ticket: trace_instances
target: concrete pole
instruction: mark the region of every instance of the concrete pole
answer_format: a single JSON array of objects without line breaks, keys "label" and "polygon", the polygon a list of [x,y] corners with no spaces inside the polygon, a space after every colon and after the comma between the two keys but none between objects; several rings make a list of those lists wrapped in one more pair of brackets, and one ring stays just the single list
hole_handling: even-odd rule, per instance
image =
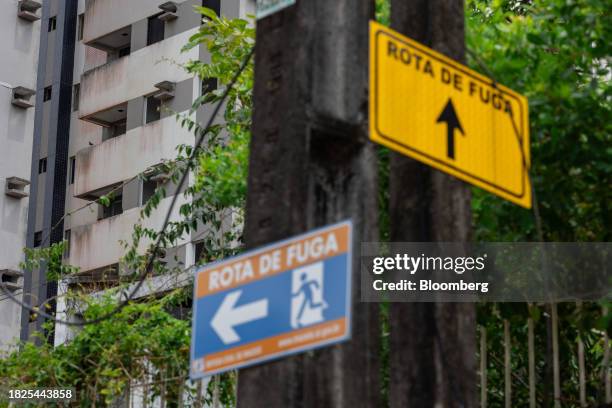
[{"label": "concrete pole", "polygon": [[238,407],[292,408],[297,407],[380,407],[379,358],[380,341],[379,304],[360,303],[359,282],[359,242],[378,240],[376,147],[369,142],[367,133],[368,21],[373,18],[374,0],[298,0],[296,5],[258,21],[255,66],[254,107],[245,231],[245,242],[249,249],[324,225],[349,218],[353,219],[356,256],[353,260],[353,317],[352,338],[350,342],[241,370],[238,381]]},{"label": "concrete pole", "polygon": [[[477,405],[476,338],[475,307],[471,304],[459,304],[393,303],[390,308],[390,346],[391,350],[390,397],[391,407],[473,407]],[[403,242],[443,241],[464,242],[471,239],[470,188],[460,181],[399,154],[391,154],[390,197],[391,241]],[[455,59],[463,62],[465,53],[463,0],[391,0],[392,27],[402,33]]]}]

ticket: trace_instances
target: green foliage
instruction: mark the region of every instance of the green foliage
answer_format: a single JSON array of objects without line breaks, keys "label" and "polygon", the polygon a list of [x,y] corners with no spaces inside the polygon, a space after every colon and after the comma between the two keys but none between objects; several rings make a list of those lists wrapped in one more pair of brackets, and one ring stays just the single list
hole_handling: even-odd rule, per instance
[{"label": "green foliage", "polygon": [[[223,121],[219,120],[207,131],[193,117],[194,113],[202,111],[204,105],[215,106],[222,98],[227,88],[254,45],[255,31],[246,20],[220,17],[210,10],[202,7],[195,7],[205,18],[198,32],[191,37],[183,51],[202,45],[210,52],[210,63],[192,59],[184,65],[185,70],[206,82],[213,80],[218,84],[217,89],[209,89],[196,99],[187,114],[177,114],[176,118],[183,127],[193,132],[196,137],[204,136],[204,144],[196,150],[190,145],[179,146],[176,160],[162,164],[163,172],[170,174],[172,182],[177,182],[186,171],[193,172],[196,182],[185,189],[184,194],[188,201],[179,207],[182,219],[171,223],[164,237],[164,245],[170,247],[184,234],[204,229],[199,238],[204,245],[203,259],[196,260],[201,263],[234,253],[240,248],[241,230],[246,193],[252,105],[253,65],[251,61],[230,90],[224,106]],[[146,217],[158,204],[165,190],[161,187],[142,210]],[[155,230],[142,228],[133,237],[133,242],[139,242],[143,236],[154,240],[158,235]],[[139,259],[133,243],[127,254],[132,261]]]},{"label": "green foliage", "polygon": [[[159,164],[152,174],[167,173],[171,183],[177,184],[185,172],[192,172],[196,181],[185,188],[179,210],[180,220],[172,220],[163,236],[154,228],[144,227],[142,221],[135,226],[131,242],[125,243],[126,253],[123,259],[127,269],[139,272],[146,265],[152,246],[146,254],[140,250],[143,240],[154,242],[161,237],[161,248],[173,248],[185,234],[196,232],[198,238],[204,245],[203,258],[196,261],[202,263],[235,253],[240,248],[241,236],[242,211],[246,198],[246,180],[248,161],[252,105],[253,65],[251,61],[230,90],[223,108],[223,120],[217,119],[211,129],[204,129],[204,125],[195,121],[194,114],[204,112],[204,106],[214,106],[220,102],[228,86],[254,45],[254,30],[246,20],[219,17],[210,9],[195,7],[205,18],[197,33],[192,36],[182,50],[186,51],[202,45],[210,52],[210,62],[192,60],[183,65],[184,69],[204,82],[217,84],[217,89],[208,89],[194,101],[189,112],[174,115],[181,126],[194,133],[195,138],[203,137],[204,144],[196,149],[190,144],[178,146],[176,159]],[[148,218],[166,195],[166,186],[159,186],[140,212],[142,220]],[[167,267],[156,260],[153,266],[155,274],[168,273]],[[175,273],[180,272],[180,268],[175,268]]]},{"label": "green foliage", "polygon": [[[530,97],[532,149],[532,173],[546,239],[576,241],[590,240],[609,241],[611,189],[610,106],[610,15],[605,0],[468,0],[466,6],[467,42],[472,54],[470,62],[475,69]],[[58,347],[26,345],[0,362],[0,385],[23,387],[75,386],[79,393],[79,406],[105,406],[123,395],[129,384],[148,384],[151,399],[164,392],[170,406],[177,406],[179,390],[183,385],[188,365],[189,324],[168,314],[169,308],[190,301],[189,290],[129,305],[113,318],[75,333],[72,341]],[[192,145],[179,146],[176,157],[141,175],[142,180],[164,172],[171,182],[158,188],[141,211],[141,222],[135,225],[131,242],[125,242],[124,271],[141,272],[152,250],[142,253],[142,242],[161,238],[161,248],[172,248],[186,233],[198,232],[205,248],[200,264],[240,251],[247,178],[252,104],[253,69],[252,61],[229,93],[221,119],[203,135],[206,143],[196,150]],[[218,87],[197,98],[186,114],[176,114],[176,120],[198,138],[205,131],[193,116],[220,101],[230,81],[254,45],[254,30],[247,21],[216,16],[210,9],[196,7],[206,20],[198,32],[191,37],[185,51],[202,45],[210,51],[210,62],[190,61],[183,68],[204,81],[216,80]],[[518,407],[526,404],[526,316],[531,315],[536,323],[536,348],[541,356],[546,348],[545,308],[514,305],[481,305],[478,315],[479,324],[486,328],[490,345],[489,376],[491,406],[502,406],[503,374],[500,363],[503,340],[502,319],[511,321],[513,343],[514,401]],[[580,310],[568,303],[559,308],[563,378],[576,379],[575,344],[579,335],[586,344],[588,366],[593,374],[587,380],[591,401],[598,397],[597,378],[603,354],[602,333],[611,326],[611,317],[601,317],[600,305],[588,304]],[[522,241],[536,238],[533,214],[475,188],[473,201],[474,223],[477,239],[485,241]],[[166,185],[175,184],[186,171],[194,175],[184,194],[186,199],[179,207],[180,219],[172,221],[164,235],[144,224],[166,196]],[[57,279],[78,271],[62,263],[63,243],[26,252],[25,270],[47,266],[49,279]],[[388,149],[379,149],[381,239],[388,240]],[[84,306],[84,318],[93,318],[111,311],[116,304],[109,296],[101,300],[73,295]],[[234,406],[235,373],[216,378],[219,401],[226,406]],[[383,381],[388,385],[388,305],[382,305],[382,341]],[[384,24],[390,24],[389,0],[376,0],[376,19]],[[184,271],[184,264],[171,269],[156,259],[153,274],[169,274]],[[563,395],[577,395],[575,380],[563,384]],[[100,197],[99,204],[110,206],[112,196]],[[209,387],[206,401],[217,398]],[[540,358],[537,369],[541,374],[544,362]],[[385,385],[382,398],[389,398]]]},{"label": "green foliage", "polygon": [[[215,82],[218,89],[208,89],[194,101],[188,113],[175,115],[181,126],[193,132],[196,139],[203,136],[204,144],[196,149],[191,145],[178,146],[176,159],[162,164],[156,171],[168,174],[172,183],[177,183],[185,172],[192,172],[195,181],[184,190],[185,201],[179,207],[180,219],[172,221],[163,235],[154,229],[144,227],[140,224],[135,227],[131,243],[126,245],[124,260],[135,271],[141,270],[148,260],[149,253],[143,254],[138,250],[143,237],[152,241],[161,238],[162,248],[172,248],[184,234],[196,232],[204,248],[202,258],[195,261],[199,264],[236,253],[240,250],[244,207],[246,200],[246,192],[252,107],[253,65],[252,60],[229,91],[223,110],[223,120],[217,120],[210,129],[204,129],[202,124],[195,121],[194,114],[202,111],[205,105],[214,106],[220,102],[228,87],[254,46],[254,30],[246,20],[219,17],[211,10],[201,7],[195,7],[205,18],[200,30],[190,38],[183,51],[202,45],[210,52],[210,62],[191,60],[183,66],[186,71],[198,77],[205,83]],[[218,387],[218,400],[226,406],[234,405],[235,375],[218,376],[211,384]],[[166,193],[165,188],[159,187],[140,212],[144,220],[156,209]],[[157,261],[154,265],[156,273],[173,273]],[[213,391],[209,388],[208,392],[210,399]]]},{"label": "green foliage", "polygon": [[246,131],[234,134],[227,144],[215,146],[210,153],[200,157],[199,166],[195,187],[198,192],[207,193],[212,204],[218,208],[243,207],[246,199],[248,164],[249,151],[248,147],[249,135]]},{"label": "green foliage", "polygon": [[390,12],[391,14],[390,1],[388,0],[376,0],[375,5],[376,9],[375,10],[376,21],[382,24],[386,25],[390,25]]},{"label": "green foliage", "polygon": [[31,271],[45,266],[48,280],[54,281],[78,272],[78,268],[64,263],[63,258],[67,244],[66,240],[59,243],[53,244],[47,247],[35,248],[24,248],[25,259],[20,265],[21,270]]},{"label": "green foliage", "polygon": [[111,203],[111,199],[110,196],[104,195],[103,195],[98,200],[101,205],[105,207],[109,207]]},{"label": "green foliage", "polygon": [[[173,379],[176,384],[182,384],[188,373],[190,326],[188,321],[174,318],[166,310],[171,304],[171,296],[159,301],[129,305],[112,318],[95,325],[86,326],[68,343],[54,347],[45,342],[39,345],[27,342],[20,352],[15,352],[0,362],[0,385],[4,388],[71,387],[77,390],[78,402],[76,406],[87,407],[94,405],[105,406],[123,395],[129,385],[137,387],[141,384],[150,383],[149,396],[151,400],[162,393],[160,386],[163,380]],[[92,303],[83,316],[89,319],[106,314],[115,307],[116,301],[108,297],[99,302]]]},{"label": "green foliage", "polygon": [[[204,144],[196,149],[191,145],[179,145],[176,159],[162,164],[156,171],[169,174],[172,182],[176,184],[185,172],[192,172],[195,181],[184,190],[185,202],[179,207],[180,219],[170,223],[166,232],[162,237],[162,247],[169,248],[175,245],[178,239],[191,232],[197,232],[204,249],[201,259],[195,260],[199,264],[237,253],[241,249],[243,214],[246,197],[252,103],[253,73],[253,61],[250,62],[229,91],[223,110],[223,120],[217,120],[210,129],[204,129],[202,124],[195,121],[194,114],[202,111],[205,105],[214,106],[220,102],[228,87],[254,46],[255,31],[246,20],[219,17],[210,9],[195,7],[205,18],[200,30],[189,39],[184,51],[203,45],[210,52],[210,62],[191,60],[183,66],[186,71],[198,77],[205,83],[215,82],[218,89],[208,89],[194,101],[188,114],[175,114],[181,126],[193,132],[196,139],[203,136]],[[138,250],[142,237],[153,241],[161,236],[156,230],[138,225],[134,230],[131,244],[126,246],[127,251],[124,260],[136,271],[146,263],[148,254],[141,254]],[[231,374],[217,377],[208,389],[208,398],[218,394],[219,401],[226,406],[234,405],[235,376]],[[142,215],[145,219],[155,210],[165,195],[165,189],[161,186],[143,207]],[[164,265],[155,264],[156,273],[172,273]],[[212,386],[219,387],[213,394]]]},{"label": "green foliage", "polygon": [[[537,0],[533,1],[467,0],[467,39],[472,67],[529,97],[530,110],[532,161],[531,175],[541,216],[544,239],[550,241],[610,241],[611,172],[612,168],[610,68],[611,20],[608,2],[596,0]],[[590,303],[578,310],[575,304],[558,304],[561,378],[563,378],[562,395],[567,398],[566,406],[577,406],[578,384],[576,349],[578,336],[585,344],[587,371],[587,393],[590,403],[601,401],[601,363],[603,359],[603,331],[610,328],[608,321],[602,318],[601,305]],[[503,406],[503,318],[510,321],[512,343],[513,403],[520,407],[528,405],[527,386],[527,307],[521,303],[479,306],[479,324],[487,329],[489,345],[489,402],[491,406]],[[482,241],[516,241],[537,240],[534,214],[475,188],[472,200],[476,238]],[[535,322],[538,400],[542,401],[545,384],[541,381],[545,370],[547,342],[546,324],[550,317],[544,304],[530,308]]]},{"label": "green foliage", "polygon": [[[204,136],[204,144],[196,150],[191,144],[177,147],[177,157],[145,171],[139,178],[145,180],[164,173],[170,181],[159,186],[141,210],[140,219],[134,227],[130,242],[124,242],[125,254],[120,265],[122,279],[141,275],[151,255],[155,255],[152,274],[172,275],[185,271],[180,261],[172,269],[159,260],[159,254],[153,254],[153,243],[143,252],[143,243],[160,240],[161,250],[173,248],[187,234],[198,231],[206,249],[200,263],[240,251],[242,220],[246,194],[252,103],[253,71],[252,60],[231,89],[222,110],[223,116],[207,131],[195,119],[195,114],[219,103],[225,91],[254,44],[254,30],[246,20],[218,17],[210,9],[195,7],[205,18],[200,29],[183,49],[188,50],[201,45],[208,49],[211,62],[191,61],[184,65],[186,71],[208,82],[215,80],[218,89],[209,89],[195,100],[187,114],[176,114],[177,121],[197,138]],[[191,302],[191,287],[156,298],[144,298],[123,308],[119,313],[95,325],[89,325],[74,333],[71,341],[54,348],[43,341],[41,346],[26,342],[20,352],[15,352],[0,362],[0,385],[7,387],[76,387],[78,394],[78,406],[106,406],[124,397],[129,387],[135,389],[146,387],[149,401],[163,394],[168,406],[193,405],[196,387],[186,386],[189,363],[190,324],[188,320],[173,318],[167,310]],[[147,226],[145,221],[159,208],[169,186],[177,183],[186,172],[192,173],[194,182],[187,186],[183,193],[185,199],[179,201],[179,219],[173,219],[164,234]],[[80,288],[64,295],[67,302],[82,312],[85,320],[105,315],[116,308],[118,296],[125,285],[109,282],[113,289],[107,289],[104,298],[90,296]],[[25,269],[47,268],[49,280],[57,280],[79,271],[75,268],[62,263],[64,243],[38,249],[26,249]],[[214,399],[224,406],[235,406],[235,373],[219,376],[212,381],[201,402],[212,404]],[[112,194],[97,200],[103,206],[112,205]],[[180,400],[183,393],[189,400]]]},{"label": "green foliage", "polygon": [[[528,390],[528,316],[533,317],[536,360],[536,387],[538,406],[542,406],[546,388],[543,379],[546,368],[547,333],[546,322],[550,318],[549,311],[543,305],[532,306],[530,311],[526,305],[518,303],[485,304],[478,307],[478,325],[487,332],[487,367],[489,407],[504,407],[504,355],[503,320],[507,319],[510,325],[511,341],[512,393],[513,406],[528,406],[529,397]],[[578,407],[579,403],[577,347],[578,339],[582,339],[585,351],[587,396],[590,405],[603,400],[601,376],[604,350],[604,321],[596,316],[601,316],[601,306],[595,303],[584,303],[580,309],[575,303],[562,303],[557,305],[559,318],[559,350],[562,385],[562,395],[565,399],[564,407]]]},{"label": "green foliage", "polygon": [[[611,128],[610,55],[612,22],[608,2],[596,0],[466,0],[466,28],[469,62],[473,68],[526,95],[530,103],[532,162],[531,172],[541,215],[545,239],[551,241],[610,241],[612,189],[610,176],[612,167]],[[602,318],[602,304],[588,303],[579,312],[575,304],[559,304],[561,361],[563,384],[562,396],[567,397],[567,406],[575,406],[578,393],[576,349],[578,336],[585,343],[587,370],[587,394],[591,403],[602,397],[600,375],[603,352],[603,332],[611,329],[612,314]],[[478,321],[488,332],[489,406],[503,406],[504,379],[503,374],[503,318],[510,321],[512,342],[513,406],[527,406],[527,318],[529,311],[525,304],[485,304],[478,307]],[[537,239],[534,214],[474,187],[472,204],[476,239],[483,241],[524,241]],[[542,403],[547,342],[546,323],[550,318],[544,304],[530,308],[536,330],[538,400]],[[379,152],[381,189],[381,238],[388,238],[388,152],[382,148]],[[388,25],[390,17],[388,0],[376,0],[376,20]],[[383,338],[382,359],[386,357],[389,349]],[[383,323],[383,334],[389,330]]]},{"label": "green foliage", "polygon": [[[532,147],[532,175],[541,214],[545,239],[552,241],[610,241],[612,191],[609,187],[612,183],[612,128],[610,72],[611,31],[612,23],[608,2],[598,0],[508,1],[469,0],[467,4],[468,47],[486,64],[486,69],[476,60],[471,61],[474,68],[529,97]],[[474,196],[474,210],[476,231],[479,239],[505,241],[531,240],[536,236],[531,213],[476,189]]]},{"label": "green foliage", "polygon": [[[254,45],[255,31],[247,20],[218,17],[212,10],[201,7],[196,7],[205,17],[205,21],[198,32],[191,37],[188,43],[182,50],[186,51],[200,45],[206,46],[210,54],[209,64],[199,60],[190,61],[183,66],[188,72],[197,76],[202,80],[216,79],[219,85],[218,89],[207,92],[194,101],[191,112],[195,111],[205,103],[214,103],[219,101],[224,93],[227,86],[244,61]],[[215,134],[224,129],[232,135],[248,132],[250,127],[251,119],[253,76],[253,65],[252,61],[231,89],[225,109],[224,118],[224,123],[215,129]],[[192,121],[188,119],[187,124],[194,126]]]}]

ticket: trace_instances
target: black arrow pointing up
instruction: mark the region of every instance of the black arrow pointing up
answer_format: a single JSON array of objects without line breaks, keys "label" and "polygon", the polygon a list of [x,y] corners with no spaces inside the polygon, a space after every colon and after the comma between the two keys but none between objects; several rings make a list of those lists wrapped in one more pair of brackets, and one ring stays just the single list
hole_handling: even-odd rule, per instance
[{"label": "black arrow pointing up", "polygon": [[455,129],[458,129],[461,134],[465,136],[465,134],[458,117],[451,98],[450,97],[447,103],[442,112],[437,119],[436,123],[441,123],[443,122],[447,124],[447,154],[448,158],[453,159],[455,158],[455,138],[454,140]]}]

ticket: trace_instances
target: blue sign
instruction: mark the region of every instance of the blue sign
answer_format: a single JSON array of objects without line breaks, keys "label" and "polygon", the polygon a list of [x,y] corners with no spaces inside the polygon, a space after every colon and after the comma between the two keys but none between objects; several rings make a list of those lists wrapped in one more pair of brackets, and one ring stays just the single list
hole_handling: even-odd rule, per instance
[{"label": "blue sign", "polygon": [[348,221],[317,230],[246,253],[237,257],[208,265],[196,272],[194,290],[192,346],[191,351],[191,378],[195,379],[347,340],[350,335],[352,224]]}]

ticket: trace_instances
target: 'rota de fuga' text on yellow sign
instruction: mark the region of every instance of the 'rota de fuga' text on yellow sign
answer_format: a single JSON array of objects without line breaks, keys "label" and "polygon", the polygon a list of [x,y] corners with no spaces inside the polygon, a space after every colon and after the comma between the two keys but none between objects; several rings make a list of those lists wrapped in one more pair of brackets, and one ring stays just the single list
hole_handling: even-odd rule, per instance
[{"label": "'rota de fuga' text on yellow sign", "polygon": [[378,23],[371,22],[370,31],[370,139],[374,141],[527,208],[531,208],[531,189],[528,170],[530,165],[528,103],[525,97],[449,58]]}]

